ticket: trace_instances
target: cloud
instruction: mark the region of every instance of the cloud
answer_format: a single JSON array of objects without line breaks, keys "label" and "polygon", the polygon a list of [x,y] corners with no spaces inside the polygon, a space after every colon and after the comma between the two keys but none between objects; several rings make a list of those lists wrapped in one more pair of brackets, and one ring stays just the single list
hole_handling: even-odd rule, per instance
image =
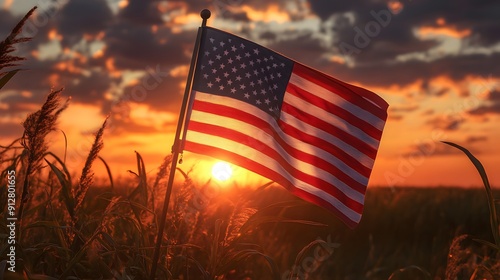
[{"label": "cloud", "polygon": [[22,17],[16,18],[8,11],[3,9],[0,9],[0,40],[4,40],[9,34],[14,27],[21,18]]},{"label": "cloud", "polygon": [[500,112],[500,103],[494,103],[490,105],[484,105],[469,111],[469,114],[476,115],[496,114],[499,114]]},{"label": "cloud", "polygon": [[454,131],[458,130],[463,123],[465,123],[465,119],[460,117],[458,118],[451,115],[447,116],[438,116],[431,118],[430,119],[426,121],[426,124],[430,126],[430,128],[434,129],[438,129],[446,131]]},{"label": "cloud", "polygon": [[151,27],[142,25],[137,25],[127,22],[120,22],[107,31],[103,40],[107,46],[104,52],[104,57],[113,57],[115,61],[115,66],[120,69],[143,69],[147,66],[153,66],[159,64],[166,68],[189,63],[190,54],[185,51],[192,48],[196,36],[195,31],[189,31],[174,33],[169,28],[160,28],[155,33]]},{"label": "cloud", "polygon": [[81,76],[73,79],[73,82],[68,84],[65,88],[65,93],[72,96],[75,102],[93,104],[97,105],[100,100],[101,104],[105,99],[105,95],[111,88],[113,84],[117,84],[121,81],[121,77],[111,77],[108,72],[102,71],[93,71],[87,76]]},{"label": "cloud", "polygon": [[[494,31],[500,23],[500,19],[497,15],[500,11],[500,4],[496,1],[487,1],[480,3],[472,0],[460,1],[459,3],[452,1],[438,1],[427,0],[425,1],[413,1],[409,2],[403,1],[399,1],[403,7],[399,14],[392,19],[389,28],[393,25],[397,25],[401,28],[399,33],[392,32],[382,32],[380,36],[388,36],[397,41],[397,36],[403,35],[403,40],[412,34],[412,29],[419,26],[434,24],[437,19],[442,19],[448,24],[455,27],[459,30],[471,29],[471,34],[478,38],[477,44],[491,45],[500,41],[500,34]],[[343,1],[343,2],[323,0],[308,1],[312,11],[325,21],[333,15],[350,12],[356,15],[356,24],[363,25],[374,19],[370,16],[370,11],[391,10],[384,2],[374,1]]]},{"label": "cloud", "polygon": [[72,0],[67,3],[56,16],[55,19],[57,22],[57,28],[59,32],[63,37],[63,46],[71,46],[80,41],[85,34],[91,35],[95,35],[104,30],[113,21],[113,14],[105,0]]},{"label": "cloud", "polygon": [[476,108],[469,111],[468,113],[472,115],[477,115],[496,114],[500,114],[500,91],[498,90],[493,90],[495,91],[490,91],[486,100],[485,104],[482,105]]},{"label": "cloud", "polygon": [[466,144],[470,144],[480,142],[484,142],[488,140],[488,137],[486,136],[470,136],[466,138],[465,142]]},{"label": "cloud", "polygon": [[148,104],[153,109],[159,111],[168,111],[178,113],[181,101],[183,97],[185,81],[186,77],[182,75],[178,76],[173,76],[170,74],[167,76],[160,77],[156,79],[148,73],[140,78],[137,84],[131,85],[124,88],[124,92],[123,94],[124,98],[131,102]]},{"label": "cloud", "polygon": [[[412,145],[408,148],[406,152],[404,152],[402,156],[406,158],[418,157],[422,155],[429,157],[436,157],[454,155],[459,155],[463,153],[460,150],[440,142],[424,142]],[[475,155],[481,154],[481,151],[473,147],[467,147],[468,150]],[[461,145],[463,144],[457,143]]]},{"label": "cloud", "polygon": [[143,25],[163,24],[162,14],[158,7],[158,1],[154,0],[129,0],[128,5],[123,8],[119,13],[119,17],[126,20]]},{"label": "cloud", "polygon": [[[21,137],[23,134],[24,129],[21,123],[10,123],[0,122],[0,123],[2,127],[2,132],[0,136],[2,137],[15,139]],[[2,145],[8,144],[4,142]]]}]

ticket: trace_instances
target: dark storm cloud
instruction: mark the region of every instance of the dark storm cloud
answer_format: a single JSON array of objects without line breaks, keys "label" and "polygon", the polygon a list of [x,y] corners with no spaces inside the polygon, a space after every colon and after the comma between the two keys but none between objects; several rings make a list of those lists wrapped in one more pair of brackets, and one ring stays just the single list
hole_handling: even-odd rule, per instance
[{"label": "dark storm cloud", "polygon": [[159,24],[163,23],[162,15],[157,5],[160,2],[157,0],[130,0],[127,5],[124,9],[120,10],[119,17],[130,21],[136,23],[147,25]]},{"label": "dark storm cloud", "polygon": [[113,84],[118,84],[122,78],[114,78],[110,76],[110,74],[104,71],[93,71],[87,76],[83,75],[78,77],[73,77],[73,83],[69,83],[65,88],[65,92],[67,95],[71,95],[74,102],[86,103],[91,104],[97,105],[97,102],[105,100],[105,93],[110,89]]},{"label": "dark storm cloud", "polygon": [[[453,1],[400,1],[405,7],[398,13],[391,13],[385,2],[365,1],[316,1],[309,1],[312,12],[316,14],[326,23],[331,22],[323,31],[330,36],[335,36],[335,41],[331,47],[336,49],[341,55],[345,55],[356,62],[359,67],[351,68],[358,73],[365,74],[359,81],[368,81],[372,83],[387,84],[387,78],[392,77],[395,82],[405,84],[422,75],[428,76],[445,73],[455,78],[461,78],[467,71],[481,75],[495,73],[488,67],[498,68],[486,55],[461,55],[442,58],[431,62],[411,61],[400,63],[393,60],[399,55],[417,52],[425,52],[438,44],[436,40],[423,40],[416,37],[414,33],[415,29],[421,26],[437,26],[436,19],[442,18],[446,26],[462,30],[471,29],[471,36],[465,39],[466,44],[488,46],[500,41],[500,32],[495,31],[500,25],[500,3],[496,1],[475,1],[471,0]],[[354,15],[354,22],[350,22],[349,15]],[[341,69],[342,73],[350,69]],[[378,73],[382,73],[386,78],[382,77]]]},{"label": "dark storm cloud", "polygon": [[3,41],[10,33],[17,23],[21,18],[21,17],[17,18],[12,15],[11,12],[3,9],[0,9],[0,41]]},{"label": "dark storm cloud", "polygon": [[111,131],[113,135],[117,136],[118,135],[142,134],[149,134],[161,132],[172,131],[172,129],[165,127],[171,130],[164,129],[166,130],[160,130],[152,126],[142,125],[144,124],[139,124],[128,118],[126,119],[117,119],[113,117],[113,114],[111,114],[107,126],[108,131]]},{"label": "dark storm cloud", "polygon": [[[22,136],[24,131],[23,127],[21,123],[2,123],[2,130],[1,134],[3,137],[10,138],[18,138]],[[8,144],[4,142],[2,145]]]},{"label": "dark storm cloud", "polygon": [[465,119],[460,117],[455,117],[451,115],[447,116],[440,116],[432,117],[425,123],[428,125],[433,129],[439,129],[445,131],[455,131],[459,129],[461,125],[465,123]]},{"label": "dark storm cloud", "polygon": [[367,3],[367,1],[360,0],[346,1],[341,1],[319,0],[308,1],[313,12],[318,15],[321,19],[325,20],[329,18],[332,14],[348,12],[356,9],[356,7],[364,7]]},{"label": "dark storm cloud", "polygon": [[470,111],[469,112],[470,114],[475,115],[495,114],[500,114],[500,102],[497,102],[492,104],[486,105],[484,105]]},{"label": "dark storm cloud", "polygon": [[500,66],[497,62],[500,58],[500,53],[496,53],[491,55],[475,54],[456,56],[448,56],[437,59],[431,62],[427,62],[419,60],[409,60],[404,62],[371,64],[366,62],[362,65],[354,67],[338,64],[325,64],[320,66],[325,72],[347,81],[356,81],[368,85],[386,86],[394,84],[403,85],[409,84],[419,80],[428,81],[435,77],[444,75],[456,80],[460,80],[469,75],[474,75],[486,77],[493,73],[500,73]]},{"label": "dark storm cloud", "polygon": [[[500,23],[500,2],[493,0],[476,1],[472,0],[450,1],[438,1],[427,0],[423,1],[399,1],[405,6],[400,14],[394,16],[389,25],[394,24],[396,17],[400,18],[397,23],[401,29],[400,32],[388,32],[380,35],[397,40],[402,36],[404,41],[411,37],[412,32],[411,27],[433,24],[439,18],[443,18],[447,25],[451,25],[461,29],[472,28],[472,33],[478,36],[480,42],[486,44],[492,44],[500,40],[500,35],[496,30]],[[388,10],[386,2],[372,1],[340,1],[318,0],[311,0],[309,3],[312,11],[324,20],[328,19],[335,14],[349,12],[353,12],[356,16],[356,20],[355,25],[362,27],[367,23],[373,19],[371,11],[378,12],[382,10]]]},{"label": "dark storm cloud", "polygon": [[488,137],[486,136],[469,136],[465,141],[465,143],[470,144],[480,142],[484,142],[488,140]]},{"label": "dark storm cloud", "polygon": [[21,66],[19,68],[24,69],[17,73],[7,84],[3,89],[8,90],[23,90],[34,91],[48,89],[52,87],[60,87],[63,85],[56,85],[50,84],[49,77],[52,72],[51,68],[52,69],[57,61],[51,60],[41,61],[33,59],[28,59],[22,62]]},{"label": "dark storm cloud", "polygon": [[470,114],[475,115],[496,114],[500,114],[500,91],[496,90],[489,92],[489,94],[487,98],[486,103],[474,109],[469,111]]},{"label": "dark storm cloud", "polygon": [[192,49],[196,35],[195,31],[190,31],[173,34],[170,30],[163,28],[156,33],[154,33],[149,26],[134,25],[130,23],[123,22],[116,25],[106,33],[104,40],[107,46],[105,53],[105,57],[111,57],[115,59],[115,66],[121,69],[138,69],[142,70],[148,65],[153,66],[159,64],[164,68],[175,66],[181,64],[188,64],[190,59],[190,54],[185,52],[186,49]]},{"label": "dark storm cloud", "polygon": [[[346,64],[333,63],[324,56],[326,53],[335,54],[336,46],[329,46],[313,34],[307,32],[301,33],[294,31],[292,35],[284,33],[279,34],[269,30],[261,30],[263,39],[269,41],[264,45],[293,59],[307,64],[343,80],[362,83],[366,85],[385,86],[394,84],[406,85],[421,79],[426,84],[431,79],[444,74],[455,80],[459,80],[470,74],[487,77],[493,73],[500,73],[500,53],[494,53],[490,55],[484,54],[466,54],[441,57],[429,62],[415,59],[411,59],[404,61],[397,61],[384,59],[393,56],[391,52],[403,54],[403,53],[416,51],[418,49],[424,50],[434,45],[424,41],[417,47],[406,46],[394,43],[374,41],[372,49],[363,50],[354,68]],[[424,85],[423,91],[436,95],[446,94],[446,88],[432,93]]]},{"label": "dark storm cloud", "polygon": [[260,39],[264,40],[268,40],[273,41],[277,39],[277,35],[273,32],[269,31],[264,31],[266,32],[262,32],[259,36]]},{"label": "dark storm cloud", "polygon": [[[407,152],[403,153],[403,157],[407,158],[416,157],[423,155],[427,157],[445,156],[452,155],[458,155],[463,153],[455,148],[440,142],[431,142],[433,143],[422,142],[422,143],[410,146]],[[481,153],[480,151],[472,147],[468,147],[469,151],[476,155]]]},{"label": "dark storm cloud", "polygon": [[[143,76],[136,85],[129,86],[124,89],[124,99],[129,100],[132,102],[141,103],[145,103],[149,105],[154,109],[161,111],[165,111],[178,112],[179,110],[184,91],[184,86],[186,77],[182,76],[176,77],[171,76],[161,77],[157,77],[157,79],[152,75],[148,73]],[[116,104],[117,108],[120,104]]]},{"label": "dark storm cloud", "polygon": [[222,17],[226,19],[230,19],[235,21],[244,22],[249,22],[250,20],[246,12],[235,12],[228,10],[222,14]]},{"label": "dark storm cloud", "polygon": [[57,15],[56,18],[58,30],[63,36],[63,45],[71,45],[81,40],[84,34],[89,34],[94,35],[104,30],[113,19],[113,15],[108,5],[105,0],[71,0],[65,5]]},{"label": "dark storm cloud", "polygon": [[[327,52],[327,50],[320,39],[315,37],[311,32],[303,32],[289,31],[274,36],[278,39],[265,45],[267,47],[288,57],[295,60],[312,66],[316,66],[321,63],[324,59],[323,55]],[[268,31],[263,33],[268,38],[272,37],[272,32]],[[279,39],[280,35],[291,36],[289,39]]]},{"label": "dark storm cloud", "polygon": [[495,91],[490,91],[488,95],[488,100],[489,100],[493,102],[500,102],[500,90],[493,90]]},{"label": "dark storm cloud", "polygon": [[241,1],[239,0],[203,0],[173,0],[168,2],[170,3],[168,4],[173,4],[173,6],[185,8],[188,13],[199,13],[204,9],[210,9],[213,13],[215,10],[215,5],[219,5],[222,9],[223,6],[227,10],[227,6],[231,6],[232,2]]},{"label": "dark storm cloud", "polygon": [[393,106],[389,107],[389,111],[393,113],[406,113],[413,112],[419,109],[420,107],[417,105],[411,105],[407,106]]}]

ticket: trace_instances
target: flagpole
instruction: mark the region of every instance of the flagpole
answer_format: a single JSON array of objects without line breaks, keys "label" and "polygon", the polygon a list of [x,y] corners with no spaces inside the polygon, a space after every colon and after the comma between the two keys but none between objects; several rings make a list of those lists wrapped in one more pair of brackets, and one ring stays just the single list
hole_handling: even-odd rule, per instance
[{"label": "flagpole", "polygon": [[162,211],[159,224],[154,253],[153,255],[151,272],[150,276],[150,280],[154,280],[155,278],[160,254],[163,235],[170,198],[173,186],[173,184],[179,153],[180,134],[183,126],[191,89],[195,66],[198,55],[202,33],[202,27],[206,27],[207,19],[211,17],[211,12],[207,9],[203,9],[200,14],[202,21],[201,27],[199,27],[192,56],[191,63],[189,70],[183,99],[174,141],[172,148],[172,160],[166,192]]}]

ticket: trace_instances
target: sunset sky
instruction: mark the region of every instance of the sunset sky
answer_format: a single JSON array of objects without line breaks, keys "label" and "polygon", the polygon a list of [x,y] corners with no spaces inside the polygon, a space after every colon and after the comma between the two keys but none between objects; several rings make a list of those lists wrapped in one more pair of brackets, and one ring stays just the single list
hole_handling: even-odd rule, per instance
[{"label": "sunset sky", "polygon": [[[19,53],[28,59],[21,64],[22,69],[0,93],[0,145],[6,145],[23,134],[21,123],[28,114],[38,109],[51,89],[64,87],[63,96],[72,98],[70,106],[60,119],[59,126],[68,137],[67,167],[76,172],[84,162],[95,132],[109,114],[111,123],[104,135],[104,148],[101,155],[111,167],[115,177],[128,177],[126,170],[136,168],[134,151],[140,152],[145,161],[147,170],[154,175],[163,158],[170,153],[189,64],[197,29],[201,22],[199,12],[206,7],[213,12],[207,24],[251,40],[344,81],[367,88],[383,97],[390,105],[388,118],[369,186],[480,186],[482,181],[464,154],[439,142],[443,140],[454,142],[468,148],[482,161],[494,186],[500,186],[500,2],[463,0],[459,1],[365,1],[265,0],[165,1],[137,0],[0,0],[0,39],[4,39],[22,16],[35,5],[39,7],[36,13],[27,23],[23,34],[33,37],[32,41],[19,45]],[[59,155],[63,155],[64,137],[59,131],[52,134],[51,149]],[[201,159],[197,155],[185,153],[182,168],[187,170]],[[194,170],[209,177],[209,159],[204,157]],[[103,169],[97,162],[96,169]]]}]

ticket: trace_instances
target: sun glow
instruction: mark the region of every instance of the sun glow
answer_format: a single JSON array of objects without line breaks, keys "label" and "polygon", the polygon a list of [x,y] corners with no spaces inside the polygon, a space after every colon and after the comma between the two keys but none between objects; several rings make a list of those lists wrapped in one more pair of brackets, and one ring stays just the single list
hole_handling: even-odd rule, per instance
[{"label": "sun glow", "polygon": [[222,161],[219,161],[214,164],[212,168],[212,176],[218,180],[222,181],[226,181],[231,178],[232,174],[232,170],[231,166],[227,163]]}]

